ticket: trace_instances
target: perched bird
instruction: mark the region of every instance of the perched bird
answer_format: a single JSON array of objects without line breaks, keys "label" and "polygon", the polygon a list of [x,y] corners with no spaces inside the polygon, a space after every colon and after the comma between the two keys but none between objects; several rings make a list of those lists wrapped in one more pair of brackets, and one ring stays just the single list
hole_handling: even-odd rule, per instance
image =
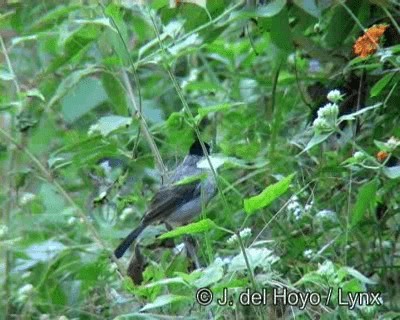
[{"label": "perched bird", "polygon": [[[206,159],[200,143],[197,139],[191,146],[188,154],[180,165],[175,169],[167,183],[160,188],[151,201],[149,209],[142,219],[140,223],[120,244],[115,250],[114,254],[116,258],[121,258],[129,247],[146,227],[151,224],[161,222],[165,223],[169,226],[174,227],[188,223],[198,215],[201,211],[203,206],[207,204],[216,192],[216,184],[210,168],[199,168],[197,165],[200,161]],[[210,146],[204,142],[208,154],[210,151]]]}]

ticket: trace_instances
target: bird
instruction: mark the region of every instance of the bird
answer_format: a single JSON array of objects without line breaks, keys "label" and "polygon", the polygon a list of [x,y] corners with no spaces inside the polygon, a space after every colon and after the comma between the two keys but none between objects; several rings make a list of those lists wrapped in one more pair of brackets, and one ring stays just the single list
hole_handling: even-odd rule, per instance
[{"label": "bird", "polygon": [[[165,223],[170,229],[188,223],[201,213],[203,207],[215,196],[217,188],[215,179],[210,168],[198,167],[198,163],[206,158],[200,142],[197,138],[192,144],[187,155],[184,159],[171,174],[167,182],[156,192],[151,201],[148,210],[142,218],[138,226],[131,232],[126,237],[115,250],[114,254],[117,259],[121,258],[136,239],[147,226],[156,223]],[[204,142],[205,149],[207,150],[207,154],[210,154],[210,145]]]}]

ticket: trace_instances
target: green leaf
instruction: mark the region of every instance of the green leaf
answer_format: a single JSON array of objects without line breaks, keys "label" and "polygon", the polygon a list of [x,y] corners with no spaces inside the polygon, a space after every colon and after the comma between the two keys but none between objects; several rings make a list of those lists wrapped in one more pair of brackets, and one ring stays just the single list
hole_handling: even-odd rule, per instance
[{"label": "green leaf", "polygon": [[300,154],[306,152],[315,146],[321,143],[327,139],[333,132],[332,130],[331,132],[325,133],[315,133],[314,135],[308,143],[306,147],[304,148]]},{"label": "green leaf", "polygon": [[187,177],[180,180],[173,184],[176,185],[182,185],[189,184],[196,181],[201,181],[207,178],[207,173],[203,173],[196,175]]},{"label": "green leaf", "polygon": [[163,239],[171,238],[186,234],[193,234],[208,231],[217,227],[217,226],[212,220],[208,219],[203,219],[203,220],[180,227],[177,228],[171,231],[167,232],[163,234],[158,238]]},{"label": "green leaf", "polygon": [[201,118],[202,118],[210,113],[215,112],[223,111],[227,110],[233,106],[237,105],[241,105],[244,103],[221,103],[223,104],[219,104],[211,106],[206,107],[198,108],[198,113]]},{"label": "green leaf", "polygon": [[359,223],[363,218],[366,212],[370,207],[375,206],[376,202],[376,197],[377,189],[378,185],[377,180],[374,179],[361,187],[358,193],[356,201],[351,219],[351,227],[353,227]]},{"label": "green leaf", "polygon": [[165,294],[167,295],[162,295],[157,297],[154,302],[146,304],[145,306],[140,309],[140,311],[144,311],[148,310],[165,306],[176,302],[185,301],[190,301],[193,299],[189,296],[182,296],[170,294]]},{"label": "green leaf", "polygon": [[71,90],[63,97],[61,102],[62,106],[62,112],[65,118],[65,120],[71,123],[77,119],[84,115],[97,106],[107,100],[107,96],[105,91],[102,86],[101,82],[97,79],[93,78],[84,78],[77,83],[73,90]]},{"label": "green leaf", "polygon": [[92,127],[90,128],[94,131],[98,131],[100,132],[102,136],[106,136],[112,132],[122,127],[128,127],[131,123],[133,118],[129,117],[125,117],[112,115],[113,116],[107,116],[100,118],[96,124]]},{"label": "green leaf", "polygon": [[30,97],[35,97],[43,101],[45,101],[45,97],[43,95],[40,91],[39,89],[35,88],[28,90],[26,93],[27,96]]},{"label": "green leaf", "polygon": [[361,283],[373,285],[377,284],[377,282],[368,278],[355,269],[354,269],[350,267],[343,267],[339,270],[343,270],[353,277],[361,282]]},{"label": "green leaf", "polygon": [[276,199],[285,193],[288,189],[295,174],[292,174],[278,182],[265,188],[259,195],[250,198],[244,199],[244,208],[247,214],[250,214],[256,211],[269,205]]},{"label": "green leaf", "polygon": [[111,29],[112,31],[117,32],[117,31],[114,27],[109,18],[106,18],[102,17],[104,18],[90,19],[91,20],[85,19],[77,19],[73,21],[74,23],[82,25],[92,24],[106,27]]},{"label": "green leaf", "polygon": [[224,270],[223,267],[224,263],[221,258],[218,257],[214,262],[205,269],[200,271],[201,277],[195,280],[192,284],[199,288],[207,287],[221,280],[224,274]]},{"label": "green leaf", "polygon": [[285,6],[286,4],[286,0],[276,0],[272,2],[271,2],[266,5],[262,6],[259,6],[256,11],[256,16],[261,17],[272,17],[280,13]]},{"label": "green leaf", "polygon": [[118,79],[113,75],[109,73],[103,73],[102,78],[102,84],[114,108],[116,114],[119,115],[124,116],[128,115],[128,108],[126,100],[125,92],[124,88]]},{"label": "green leaf", "polygon": [[36,31],[44,28],[48,25],[59,23],[61,19],[63,19],[67,18],[70,13],[78,9],[81,9],[81,5],[75,4],[67,6],[59,6],[52,10],[46,11],[46,14],[42,16],[37,20],[32,21],[31,29]]},{"label": "green leaf", "polygon": [[377,108],[383,105],[383,103],[378,103],[376,104],[362,109],[353,113],[344,115],[338,118],[339,122],[339,123],[346,120],[353,120],[358,116],[369,111]]},{"label": "green leaf", "polygon": [[[271,266],[274,263],[280,259],[272,253],[274,251],[264,248],[247,248],[245,251],[247,256],[250,267],[254,270],[257,266],[262,266],[263,268]],[[247,265],[242,252],[233,258],[229,265],[229,272],[243,271],[247,269]]]},{"label": "green leaf", "polygon": [[371,89],[370,94],[371,97],[375,97],[379,95],[384,88],[389,84],[391,80],[395,75],[395,73],[391,74],[388,74],[383,77],[377,82],[375,84]]},{"label": "green leaf", "polygon": [[316,0],[294,0],[294,3],[299,7],[312,16],[316,18],[320,18],[321,16],[321,10],[317,5],[315,1]]},{"label": "green leaf", "polygon": [[90,74],[97,72],[97,70],[94,66],[90,66],[84,69],[75,71],[70,74],[65,78],[62,81],[58,87],[54,95],[49,102],[48,107],[49,108],[50,108],[70,91],[70,89],[76,85],[82,78]]},{"label": "green leaf", "polygon": [[[325,41],[329,47],[340,47],[345,40],[349,35],[355,23],[353,19],[349,15],[349,14],[343,6],[339,5],[333,9],[333,14],[330,20],[326,29],[325,36]],[[356,16],[361,6],[362,1],[356,0],[350,0],[345,3],[353,13]]]},{"label": "green leaf", "polygon": [[292,41],[292,36],[291,29],[289,25],[289,16],[288,11],[285,6],[278,14],[270,18],[269,24],[270,28],[271,41],[281,50],[286,53],[290,52],[294,49]]}]

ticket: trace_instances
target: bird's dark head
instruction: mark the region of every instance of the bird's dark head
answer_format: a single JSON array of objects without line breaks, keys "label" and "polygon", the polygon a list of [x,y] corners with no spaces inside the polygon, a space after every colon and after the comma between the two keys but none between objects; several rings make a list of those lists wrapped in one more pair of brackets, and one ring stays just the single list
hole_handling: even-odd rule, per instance
[{"label": "bird's dark head", "polygon": [[[204,153],[199,140],[197,138],[191,146],[189,152],[190,155],[204,156]],[[210,153],[210,145],[204,142],[203,142],[208,154]]]}]

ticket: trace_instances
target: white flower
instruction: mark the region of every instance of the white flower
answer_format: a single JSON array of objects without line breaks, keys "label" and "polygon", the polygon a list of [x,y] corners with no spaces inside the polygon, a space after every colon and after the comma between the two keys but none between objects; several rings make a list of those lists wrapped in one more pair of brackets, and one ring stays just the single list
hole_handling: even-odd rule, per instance
[{"label": "white flower", "polygon": [[39,320],[50,320],[50,316],[47,314],[41,314],[39,318]]},{"label": "white flower", "polygon": [[319,211],[316,215],[316,218],[323,220],[337,221],[336,213],[335,212],[331,210],[325,210],[327,209]]},{"label": "white flower", "polygon": [[250,228],[245,228],[239,232],[241,238],[244,239],[249,238],[251,236],[252,232]]},{"label": "white flower", "polygon": [[106,160],[100,163],[100,168],[101,166],[103,170],[106,175],[109,175],[111,171],[110,161]]},{"label": "white flower", "polygon": [[32,193],[27,193],[29,192],[25,193],[21,196],[20,201],[20,205],[23,206],[27,204],[33,200],[35,199],[36,195]]},{"label": "white flower", "polygon": [[89,136],[93,135],[97,132],[100,131],[99,126],[97,123],[95,124],[94,124],[89,127],[88,134]]},{"label": "white flower", "polygon": [[335,89],[336,90],[331,90],[327,95],[327,99],[332,102],[334,103],[338,103],[339,102],[343,99],[343,95],[341,94],[339,90]]},{"label": "white flower", "polygon": [[72,216],[72,217],[69,218],[67,222],[69,224],[67,225],[72,225],[76,222],[76,218]]},{"label": "white flower", "polygon": [[364,152],[358,151],[353,154],[353,158],[354,158],[359,162],[360,162],[366,158],[366,156]]},{"label": "white flower", "polygon": [[314,253],[312,249],[308,249],[303,252],[303,256],[307,259],[311,259],[314,255]]},{"label": "white flower", "polygon": [[[242,239],[242,240],[247,238],[251,236],[252,232],[250,228],[245,228],[239,232],[239,234]],[[229,239],[228,237],[227,243],[228,245],[232,245],[238,242],[238,238],[236,234],[233,234]]]},{"label": "white flower", "polygon": [[296,220],[300,220],[302,217],[304,212],[303,211],[301,208],[296,208],[293,212],[293,214]]},{"label": "white flower", "polygon": [[58,320],[67,320],[69,319],[65,316],[63,315],[59,317]]},{"label": "white flower", "polygon": [[327,103],[327,104],[319,109],[317,113],[319,118],[324,118],[328,120],[331,119],[336,119],[337,115],[338,115],[339,111],[338,105],[335,103]]},{"label": "white flower", "polygon": [[112,273],[114,273],[118,268],[117,264],[115,263],[111,263],[109,267],[109,271]]},{"label": "white flower", "polygon": [[0,224],[0,238],[4,237],[7,233],[8,231],[8,227],[6,225],[2,224]]},{"label": "white flower", "polygon": [[388,148],[392,151],[397,148],[400,144],[400,140],[392,136],[385,144]]},{"label": "white flower", "polygon": [[26,300],[26,299],[33,290],[33,285],[31,284],[27,284],[20,288],[19,287],[18,294],[18,300],[21,301]]},{"label": "white flower", "polygon": [[125,208],[124,208],[120,216],[120,220],[124,221],[126,218],[134,212],[133,208],[129,207]]},{"label": "white flower", "polygon": [[380,61],[381,63],[388,59],[389,58],[393,56],[393,54],[392,50],[388,49],[381,49],[375,54],[380,57]]},{"label": "white flower", "polygon": [[312,200],[311,202],[305,205],[304,210],[307,212],[309,212],[312,208],[314,204]]},{"label": "white flower", "polygon": [[321,118],[316,118],[313,123],[314,130],[317,132],[324,132],[329,131],[331,130],[331,126],[329,124],[326,120],[327,119]]},{"label": "white flower", "polygon": [[319,265],[319,269],[317,271],[320,275],[324,275],[329,276],[334,274],[335,272],[334,266],[332,262],[333,261],[327,260],[321,265]]}]

